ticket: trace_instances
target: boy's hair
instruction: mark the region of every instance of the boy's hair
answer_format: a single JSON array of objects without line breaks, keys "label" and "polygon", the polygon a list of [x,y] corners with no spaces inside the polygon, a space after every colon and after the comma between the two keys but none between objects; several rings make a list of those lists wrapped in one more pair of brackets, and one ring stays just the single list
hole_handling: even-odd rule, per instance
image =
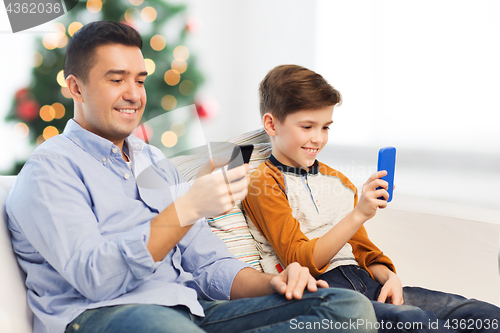
[{"label": "boy's hair", "polygon": [[95,62],[95,49],[100,46],[111,44],[121,44],[129,46],[135,46],[141,49],[143,41],[140,35],[134,28],[122,23],[106,21],[96,21],[88,24],[79,29],[73,36],[69,42],[66,53],[66,57],[64,67],[64,75],[66,79],[71,73],[79,78],[86,84],[88,75]]},{"label": "boy's hair", "polygon": [[335,89],[320,75],[309,69],[296,65],[280,65],[271,70],[266,76],[260,84],[259,88],[260,100],[260,112],[262,118],[266,113],[270,113],[281,122],[285,121],[286,116],[295,112],[308,109],[311,110],[333,105],[340,105],[342,102],[340,92]]}]

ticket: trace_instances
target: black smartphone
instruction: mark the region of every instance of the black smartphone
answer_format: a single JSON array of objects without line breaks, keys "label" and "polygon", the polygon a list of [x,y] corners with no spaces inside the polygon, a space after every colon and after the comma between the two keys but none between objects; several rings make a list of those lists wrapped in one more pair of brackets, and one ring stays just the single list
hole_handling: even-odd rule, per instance
[{"label": "black smartphone", "polygon": [[250,159],[253,149],[253,145],[243,145],[239,146],[235,146],[232,153],[228,166],[228,170],[229,170],[242,165],[245,163],[249,163]]}]

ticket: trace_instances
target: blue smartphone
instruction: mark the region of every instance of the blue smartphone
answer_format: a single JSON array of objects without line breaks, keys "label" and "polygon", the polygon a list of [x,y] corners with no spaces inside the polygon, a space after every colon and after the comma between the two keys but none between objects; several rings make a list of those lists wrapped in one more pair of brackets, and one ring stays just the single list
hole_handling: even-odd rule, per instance
[{"label": "blue smartphone", "polygon": [[[387,202],[391,202],[393,195],[394,175],[395,171],[396,153],[396,148],[392,147],[386,147],[379,150],[378,160],[378,164],[377,171],[386,170],[388,174],[380,179],[382,179],[388,182],[388,189],[389,197]],[[384,199],[382,196],[377,199]]]}]

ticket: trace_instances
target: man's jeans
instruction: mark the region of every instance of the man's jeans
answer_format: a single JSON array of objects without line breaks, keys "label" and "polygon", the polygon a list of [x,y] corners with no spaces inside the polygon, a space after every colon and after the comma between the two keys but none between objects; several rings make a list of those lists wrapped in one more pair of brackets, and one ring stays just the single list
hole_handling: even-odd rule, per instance
[{"label": "man's jeans", "polygon": [[346,289],[325,288],[313,293],[305,292],[301,300],[287,300],[284,296],[275,294],[267,296],[227,301],[209,301],[199,300],[205,311],[205,317],[193,316],[186,307],[182,306],[171,307],[133,304],[100,308],[85,311],[67,326],[66,333],[151,333],[174,332],[186,333],[195,332],[274,332],[288,332],[292,331],[307,332],[315,332],[323,330],[328,330],[341,332],[372,333],[378,332],[375,327],[377,323],[371,303],[367,298],[358,293]]},{"label": "man's jeans", "polygon": [[369,273],[365,270],[353,265],[341,266],[319,276],[318,279],[326,280],[331,287],[344,288],[358,291],[368,297],[372,302],[379,325],[379,333],[388,332],[417,332],[421,333],[456,332],[500,332],[500,308],[488,303],[472,299],[467,299],[462,296],[440,292],[417,287],[403,287],[403,293],[404,305],[393,305],[376,301],[379,295],[382,286],[370,277]]}]

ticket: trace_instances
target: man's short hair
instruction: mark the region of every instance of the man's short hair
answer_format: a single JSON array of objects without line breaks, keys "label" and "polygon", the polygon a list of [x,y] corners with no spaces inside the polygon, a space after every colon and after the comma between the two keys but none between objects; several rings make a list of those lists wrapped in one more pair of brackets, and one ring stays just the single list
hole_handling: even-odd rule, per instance
[{"label": "man's short hair", "polygon": [[295,112],[302,110],[310,110],[319,109],[327,106],[338,105],[342,103],[340,92],[335,89],[320,75],[309,69],[296,65],[281,65],[272,69],[266,76],[260,84],[259,89],[261,118],[267,113],[270,113],[281,122],[285,121],[286,116]]},{"label": "man's short hair", "polygon": [[122,44],[128,46],[135,46],[141,49],[143,41],[140,35],[134,28],[122,23],[106,21],[96,21],[88,24],[79,29],[70,40],[67,47],[66,56],[64,67],[64,75],[66,79],[71,73],[86,83],[91,69],[95,63],[95,49],[100,46],[111,44]]}]

